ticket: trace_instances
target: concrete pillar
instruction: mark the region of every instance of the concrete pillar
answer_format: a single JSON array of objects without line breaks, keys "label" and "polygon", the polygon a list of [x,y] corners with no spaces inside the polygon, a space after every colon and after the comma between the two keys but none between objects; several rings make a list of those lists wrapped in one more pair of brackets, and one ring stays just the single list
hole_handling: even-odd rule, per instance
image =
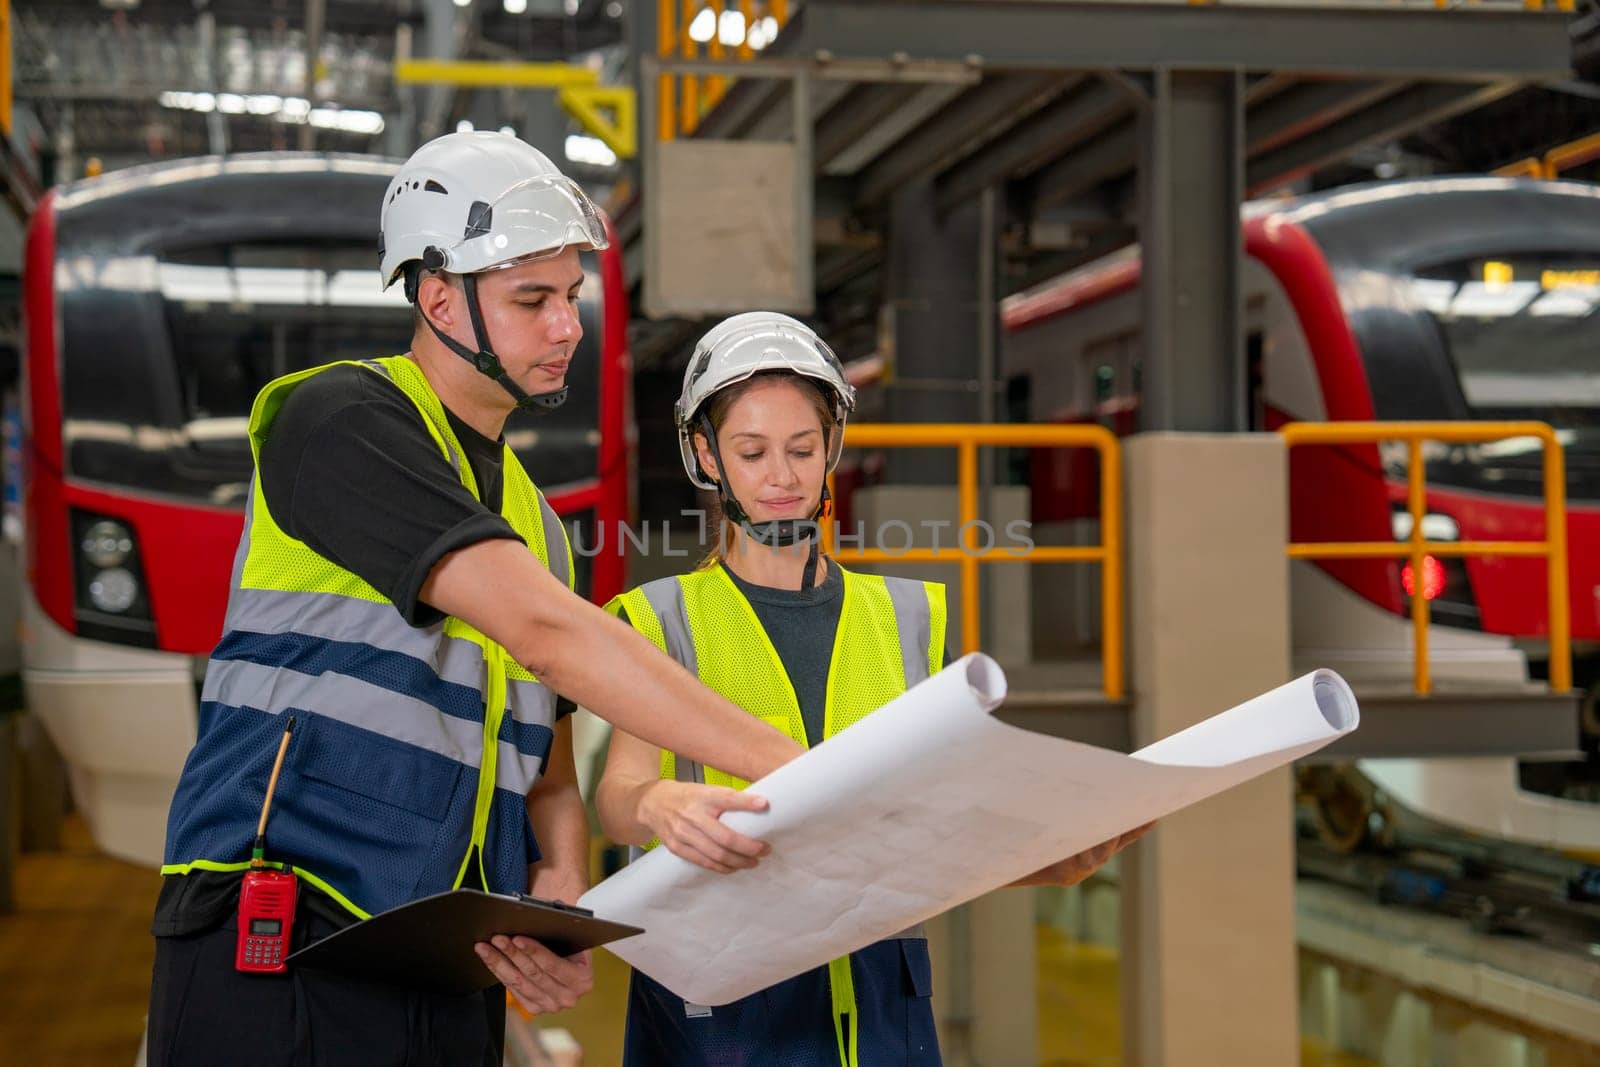
[{"label": "concrete pillar", "polygon": [[[1140,1067],[1279,1067],[1299,1062],[1291,777],[1285,768],[1172,816],[1128,855],[1123,870],[1123,1062]],[[1162,434],[1135,435],[1125,446],[1134,744],[1147,744],[1289,680],[1286,453],[1277,435]]]},{"label": "concrete pillar", "polygon": [[990,1067],[1037,1064],[1036,947],[1033,889],[1008,889],[989,894],[971,903],[972,966],[971,970],[973,1019],[972,1033],[973,1063]]},{"label": "concrete pillar", "polygon": [[1036,942],[1033,889],[1005,889],[982,897],[928,922],[934,993],[934,1008],[944,1062],[949,1067],[1030,1067],[1037,1063]]}]

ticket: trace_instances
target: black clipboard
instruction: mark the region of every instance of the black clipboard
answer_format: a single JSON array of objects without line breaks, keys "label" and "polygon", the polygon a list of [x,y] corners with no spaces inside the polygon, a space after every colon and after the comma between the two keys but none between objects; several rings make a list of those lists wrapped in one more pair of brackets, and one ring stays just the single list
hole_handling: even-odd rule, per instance
[{"label": "black clipboard", "polygon": [[474,950],[475,943],[488,941],[495,935],[526,935],[564,956],[642,932],[642,928],[595,918],[589,910],[524,896],[512,896],[460,889],[415,900],[357,923],[292,953],[286,961],[290,968],[325,970],[433,992],[462,995],[487,989],[498,982]]}]

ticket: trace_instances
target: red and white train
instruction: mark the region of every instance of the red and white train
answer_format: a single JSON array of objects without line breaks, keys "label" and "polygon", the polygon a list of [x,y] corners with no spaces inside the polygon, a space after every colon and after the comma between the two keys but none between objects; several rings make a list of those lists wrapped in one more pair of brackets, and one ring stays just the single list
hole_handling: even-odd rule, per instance
[{"label": "red and white train", "polygon": [[[397,164],[369,157],[269,154],[176,161],[121,171],[51,191],[30,221],[24,262],[24,510],[23,671],[27,700],[66,757],[76,801],[104,850],[139,862],[158,863],[173,784],[195,737],[198,682],[221,627],[252,466],[246,431],[251,401],[265,381],[308,365],[405,351],[412,333],[411,310],[397,289],[381,292],[376,267],[378,205]],[[587,258],[581,310],[586,335],[569,376],[569,401],[552,416],[513,418],[505,435],[553,503],[590,547],[605,543],[596,530],[620,531],[630,507],[627,309],[620,254],[615,247]],[[601,603],[623,589],[623,556],[616,550],[578,554],[580,588]]]},{"label": "red and white train", "polygon": [[[1252,204],[1245,210],[1243,293],[1251,429],[1270,430],[1292,420],[1543,420],[1555,427],[1566,451],[1572,621],[1576,682],[1590,691],[1583,706],[1585,762],[1523,765],[1512,759],[1371,760],[1360,765],[1367,777],[1406,809],[1445,824],[1549,847],[1600,852],[1600,736],[1593,691],[1600,666],[1600,264],[1600,186],[1467,176],[1363,185],[1287,201]],[[1099,421],[1124,434],[1138,429],[1142,355],[1139,252],[1132,248],[1011,299],[1003,307],[1003,362],[1010,417],[1044,421]],[[1548,656],[1546,582],[1539,558],[1430,558],[1421,581],[1435,618],[1430,659],[1437,687],[1516,685],[1543,674]],[[1403,561],[1352,560],[1292,566],[1293,641],[1297,662],[1333,666],[1359,682],[1409,684],[1413,659],[1406,596],[1416,579]],[[1446,541],[1544,538],[1540,444],[1522,439],[1483,445],[1428,448],[1426,537]],[[1295,449],[1291,454],[1291,526],[1294,541],[1407,539],[1404,445]],[[1071,537],[1096,516],[1093,461],[1087,453],[1039,453],[1029,471],[1032,517],[1044,530]],[[1097,591],[1087,585],[1036,607],[1035,631],[1093,641]]]}]

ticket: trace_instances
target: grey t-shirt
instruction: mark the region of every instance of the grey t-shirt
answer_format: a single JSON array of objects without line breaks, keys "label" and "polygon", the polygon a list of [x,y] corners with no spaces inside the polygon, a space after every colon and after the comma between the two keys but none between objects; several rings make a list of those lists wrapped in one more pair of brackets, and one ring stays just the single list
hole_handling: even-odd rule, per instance
[{"label": "grey t-shirt", "polygon": [[840,568],[830,563],[822,583],[809,592],[753,585],[724,567],[730,579],[748,600],[779,657],[795,691],[806,730],[808,747],[812,747],[824,740],[827,684],[842,606],[844,586]]}]

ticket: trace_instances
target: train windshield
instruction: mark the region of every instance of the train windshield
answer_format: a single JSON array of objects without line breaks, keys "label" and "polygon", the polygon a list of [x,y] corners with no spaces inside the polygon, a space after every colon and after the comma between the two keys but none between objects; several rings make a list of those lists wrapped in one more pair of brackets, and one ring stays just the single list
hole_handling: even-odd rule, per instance
[{"label": "train windshield", "polygon": [[171,252],[157,262],[158,279],[188,434],[199,447],[247,448],[244,424],[256,393],[270,380],[299,369],[332,361],[366,359],[406,350],[411,332],[411,311],[398,287],[380,292],[371,265],[372,253],[364,243],[323,245],[250,243],[214,246]]},{"label": "train windshield", "polygon": [[[1431,316],[1454,366],[1463,398],[1475,417],[1486,420],[1540,420],[1555,426],[1567,452],[1571,493],[1584,499],[1600,499],[1600,313],[1600,254],[1530,253],[1466,260],[1418,271],[1412,282],[1416,302]],[[1477,471],[1469,480],[1486,490],[1536,495],[1541,492],[1539,475],[1540,453],[1535,441],[1513,440],[1463,450],[1456,474]]]},{"label": "train windshield", "polygon": [[[247,435],[249,411],[259,388],[277,376],[333,361],[368,359],[407,351],[412,333],[412,312],[399,285],[380,291],[370,239],[245,240],[163,249],[153,255],[108,259],[84,257],[57,270],[63,308],[63,433],[69,469],[79,479],[226,506],[242,508],[252,467]],[[552,416],[516,415],[506,425],[505,438],[543,485],[554,486],[595,477],[598,463],[598,279],[588,263],[581,315],[586,335],[568,376],[569,403]]]}]

